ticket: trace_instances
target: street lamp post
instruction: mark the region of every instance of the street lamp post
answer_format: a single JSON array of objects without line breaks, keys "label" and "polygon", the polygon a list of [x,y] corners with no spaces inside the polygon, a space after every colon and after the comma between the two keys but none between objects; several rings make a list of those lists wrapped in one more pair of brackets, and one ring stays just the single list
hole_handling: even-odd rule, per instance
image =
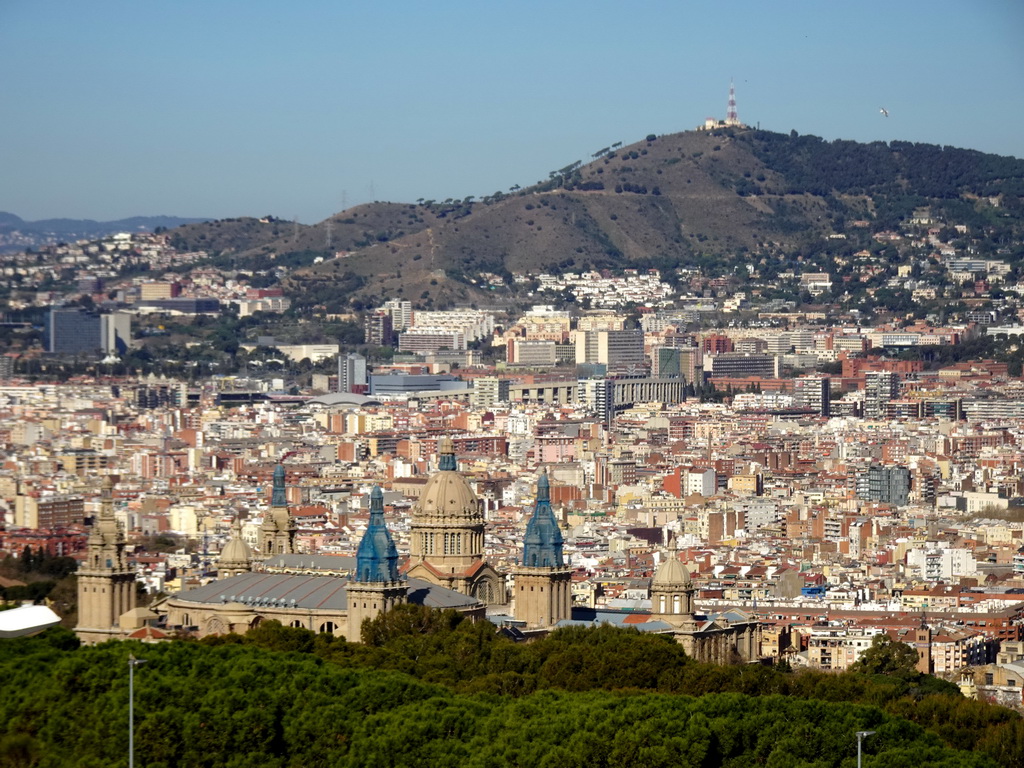
[{"label": "street lamp post", "polygon": [[133,654],[128,657],[129,675],[129,768],[134,768],[134,714],[133,710],[134,700],[134,670],[136,666],[146,663],[146,659],[136,659]]},{"label": "street lamp post", "polygon": [[866,737],[875,734],[875,731],[856,731],[857,743],[857,764],[858,768],[861,768],[862,764],[862,740]]}]

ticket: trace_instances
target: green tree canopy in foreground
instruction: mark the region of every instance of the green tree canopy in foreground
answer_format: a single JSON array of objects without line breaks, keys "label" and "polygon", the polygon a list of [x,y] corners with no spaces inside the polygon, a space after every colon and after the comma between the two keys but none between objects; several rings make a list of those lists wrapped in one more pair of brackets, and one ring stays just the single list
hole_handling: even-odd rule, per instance
[{"label": "green tree canopy in foreground", "polygon": [[[412,620],[392,622],[380,632],[381,647],[358,646],[273,625],[248,637],[201,643],[179,641],[147,646],[122,641],[80,649],[66,630],[0,644],[0,765],[67,766],[124,766],[127,761],[127,659],[130,652],[149,661],[136,672],[136,761],[141,767],[202,766],[309,768],[343,766],[588,766],[811,766],[852,768],[856,761],[856,730],[877,731],[864,745],[866,766],[1021,766],[1021,720],[1007,710],[939,693],[884,699],[892,693],[865,675],[816,675],[802,683],[812,695],[767,693],[770,683],[787,677],[784,673],[753,667],[717,668],[657,653],[659,647],[634,631],[604,629],[556,633],[546,640],[523,646],[485,638],[476,626],[440,618],[429,628]],[[423,638],[442,638],[451,666],[474,663],[472,647],[479,642],[494,674],[509,674],[508,664],[558,668],[539,674],[544,687],[523,695],[467,694],[396,671],[369,667],[370,662],[401,659],[400,640],[412,653],[433,654]],[[646,679],[655,689],[693,683],[695,688],[724,691],[697,695],[608,689],[627,685],[631,667],[648,663],[636,649],[652,651],[663,668],[658,680]],[[574,653],[600,665],[606,647],[626,654],[607,674],[622,678],[614,687],[596,671],[587,678],[570,672],[574,692],[557,686]],[[848,701],[851,693],[865,701],[876,695],[896,708]],[[725,692],[744,679],[752,693]],[[955,721],[958,727],[945,737],[937,729]]]}]

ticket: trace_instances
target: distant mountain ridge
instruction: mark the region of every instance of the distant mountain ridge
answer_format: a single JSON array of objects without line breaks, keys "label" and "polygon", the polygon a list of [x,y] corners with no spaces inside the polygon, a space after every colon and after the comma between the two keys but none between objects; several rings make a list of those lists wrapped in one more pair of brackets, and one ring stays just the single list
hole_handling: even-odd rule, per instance
[{"label": "distant mountain ridge", "polygon": [[17,250],[49,244],[59,240],[95,239],[120,232],[152,232],[158,227],[170,229],[189,224],[210,221],[212,218],[192,218],[161,215],[155,216],[136,216],[113,221],[97,221],[88,219],[55,218],[32,221],[26,221],[14,213],[0,211],[0,250]]}]

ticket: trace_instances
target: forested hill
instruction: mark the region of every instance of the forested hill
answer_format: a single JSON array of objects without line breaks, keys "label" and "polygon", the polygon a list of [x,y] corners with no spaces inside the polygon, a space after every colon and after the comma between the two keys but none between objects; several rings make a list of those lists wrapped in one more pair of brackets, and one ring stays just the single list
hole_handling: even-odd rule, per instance
[{"label": "forested hill", "polygon": [[[999,248],[1009,247],[1008,260],[1019,263],[1024,235],[1024,161],[956,148],[898,142],[869,144],[763,131],[729,130],[653,136],[625,147],[600,149],[586,162],[572,162],[531,187],[474,199],[421,202],[404,206],[364,205],[333,218],[332,228],[346,221],[349,258],[326,262],[299,275],[290,285],[296,296],[330,297],[332,282],[344,276],[348,284],[359,283],[351,298],[403,295],[417,303],[438,305],[480,298],[483,273],[509,279],[510,273],[632,267],[697,267],[710,274],[731,274],[742,265],[826,246],[834,236],[845,236],[850,248],[865,247],[874,233],[899,228],[924,208],[936,220],[964,224]],[[310,253],[321,252],[327,222],[311,228],[296,241]],[[294,248],[280,242],[263,248]]]},{"label": "forested hill", "polygon": [[462,622],[457,615],[411,608],[370,624],[361,646],[269,622],[245,636],[152,645],[119,642],[81,649],[64,629],[0,645],[0,764],[89,768],[119,764],[127,750],[127,660],[129,652],[148,660],[135,675],[136,756],[139,766],[267,766],[271,768],[334,766],[588,766],[690,766],[703,768],[759,765],[852,768],[856,755],[855,731],[875,731],[864,743],[866,766],[1012,767],[1024,764],[1024,733],[1019,716],[1002,708],[963,699],[953,688],[900,668],[838,674],[792,673],[755,666],[714,667],[687,660],[673,640],[609,627],[563,630],[542,641],[522,646],[496,635],[491,624]]}]

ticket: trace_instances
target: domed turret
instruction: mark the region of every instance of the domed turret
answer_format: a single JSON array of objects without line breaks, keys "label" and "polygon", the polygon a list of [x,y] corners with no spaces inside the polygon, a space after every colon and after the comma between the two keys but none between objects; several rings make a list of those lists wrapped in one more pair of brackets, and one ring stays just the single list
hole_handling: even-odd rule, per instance
[{"label": "domed turret", "polygon": [[650,591],[652,606],[652,615],[663,620],[674,622],[691,618],[694,611],[693,601],[694,587],[689,571],[680,561],[675,539],[667,551],[665,560],[660,564],[652,580]]},{"label": "domed turret", "polygon": [[688,569],[679,561],[677,551],[673,549],[668,552],[668,557],[660,564],[652,580],[652,586],[692,586],[692,580]]},{"label": "domed turret", "polygon": [[451,439],[445,436],[439,442],[439,469],[428,481],[418,501],[413,508],[412,517],[414,522],[434,523],[445,520],[466,524],[483,523],[483,517],[478,500],[469,483],[457,470],[457,464]]},{"label": "domed turret", "polygon": [[522,562],[514,571],[514,615],[531,629],[554,626],[560,621],[571,618],[571,569],[565,567],[563,555],[563,538],[551,506],[549,479],[545,470],[538,479],[535,507],[525,530]]},{"label": "domed turret", "polygon": [[294,521],[291,517],[286,495],[286,473],[284,467],[279,464],[274,468],[271,504],[270,509],[266,512],[261,530],[261,553],[264,558],[278,554],[289,554],[294,552],[294,541],[297,529]]},{"label": "domed turret", "polygon": [[457,470],[457,464],[451,439],[445,436],[438,442],[439,469],[427,482],[419,499],[412,509],[410,554],[413,561],[425,560],[442,573],[460,573],[483,558],[484,540],[484,516],[479,502],[468,481]]},{"label": "domed turret", "polygon": [[231,537],[221,552],[218,558],[218,577],[223,578],[236,575],[250,571],[254,554],[251,548],[245,541],[242,534],[241,522],[237,517],[232,525]]}]

